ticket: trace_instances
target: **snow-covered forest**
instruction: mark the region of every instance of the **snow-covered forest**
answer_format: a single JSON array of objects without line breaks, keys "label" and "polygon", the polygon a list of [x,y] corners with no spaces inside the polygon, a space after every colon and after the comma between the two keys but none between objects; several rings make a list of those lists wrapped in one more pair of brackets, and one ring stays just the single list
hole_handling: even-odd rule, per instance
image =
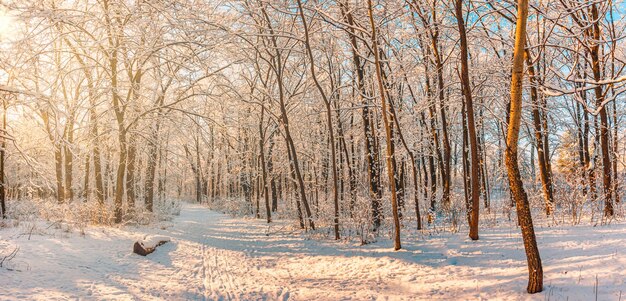
[{"label": "snow-covered forest", "polygon": [[626,3],[622,0],[158,0],[0,0],[0,299],[55,300],[79,299],[120,300],[621,300],[626,290],[626,211],[622,204],[626,188]]}]

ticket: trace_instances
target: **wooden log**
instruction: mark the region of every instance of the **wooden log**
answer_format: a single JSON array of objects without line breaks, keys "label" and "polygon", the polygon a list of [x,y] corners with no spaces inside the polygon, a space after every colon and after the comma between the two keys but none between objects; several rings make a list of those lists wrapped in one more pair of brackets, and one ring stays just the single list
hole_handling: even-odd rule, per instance
[{"label": "wooden log", "polygon": [[135,242],[133,248],[133,252],[142,256],[145,256],[155,251],[157,247],[162,245],[170,241],[170,237],[160,236],[145,236],[144,239]]}]

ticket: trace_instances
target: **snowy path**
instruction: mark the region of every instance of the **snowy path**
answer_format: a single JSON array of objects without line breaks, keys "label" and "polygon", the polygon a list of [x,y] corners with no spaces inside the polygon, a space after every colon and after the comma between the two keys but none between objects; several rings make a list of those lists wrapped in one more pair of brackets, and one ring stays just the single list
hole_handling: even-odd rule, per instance
[{"label": "snowy path", "polygon": [[[464,233],[436,235],[424,240],[406,240],[403,251],[393,253],[389,240],[365,246],[329,241],[304,240],[300,236],[279,231],[280,225],[272,227],[268,236],[268,226],[261,221],[232,218],[195,205],[185,205],[180,215],[167,227],[151,230],[131,228],[117,229],[93,227],[88,229],[85,236],[58,231],[55,237],[33,234],[30,240],[21,227],[0,230],[0,251],[9,249],[9,245],[20,245],[20,253],[11,263],[12,272],[0,267],[0,300],[295,300],[460,300],[473,299],[540,300],[591,300],[595,298],[594,286],[598,275],[598,300],[618,300],[620,291],[626,292],[625,267],[626,226],[562,228],[539,229],[538,233],[546,274],[545,293],[531,296],[524,293],[526,272],[521,239],[515,229],[504,228],[485,231],[478,242],[467,241]],[[132,242],[145,234],[169,235],[173,241],[158,248],[155,253],[142,257],[131,253]]]}]

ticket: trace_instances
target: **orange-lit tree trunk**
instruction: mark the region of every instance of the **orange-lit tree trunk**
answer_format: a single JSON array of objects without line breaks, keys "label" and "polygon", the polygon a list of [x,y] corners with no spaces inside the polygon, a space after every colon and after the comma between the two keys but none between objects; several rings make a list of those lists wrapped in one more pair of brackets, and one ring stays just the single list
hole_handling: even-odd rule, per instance
[{"label": "orange-lit tree trunk", "polygon": [[543,288],[543,273],[540,255],[538,249],[527,195],[524,189],[518,163],[518,143],[521,119],[522,101],[522,85],[524,73],[524,53],[526,34],[526,27],[528,15],[528,0],[518,0],[518,7],[515,38],[515,42],[511,82],[511,90],[510,94],[511,98],[507,140],[506,163],[511,191],[517,208],[518,221],[521,228],[528,266],[529,276],[529,280],[527,288],[528,293],[534,293],[541,292]]}]

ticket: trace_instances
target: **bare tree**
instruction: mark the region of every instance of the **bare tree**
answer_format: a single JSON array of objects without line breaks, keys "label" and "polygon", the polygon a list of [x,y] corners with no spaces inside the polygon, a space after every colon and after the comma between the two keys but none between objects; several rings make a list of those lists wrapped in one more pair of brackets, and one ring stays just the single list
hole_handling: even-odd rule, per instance
[{"label": "bare tree", "polygon": [[518,143],[521,119],[522,97],[522,86],[524,74],[524,52],[526,37],[526,30],[528,15],[528,7],[529,5],[527,0],[518,0],[518,7],[515,36],[515,44],[513,56],[513,64],[511,82],[511,100],[509,121],[507,137],[506,165],[512,194],[516,204],[518,216],[518,221],[521,228],[526,254],[528,264],[529,278],[527,293],[535,293],[543,291],[543,273],[541,260],[537,245],[528,198],[523,186],[518,163]]}]

